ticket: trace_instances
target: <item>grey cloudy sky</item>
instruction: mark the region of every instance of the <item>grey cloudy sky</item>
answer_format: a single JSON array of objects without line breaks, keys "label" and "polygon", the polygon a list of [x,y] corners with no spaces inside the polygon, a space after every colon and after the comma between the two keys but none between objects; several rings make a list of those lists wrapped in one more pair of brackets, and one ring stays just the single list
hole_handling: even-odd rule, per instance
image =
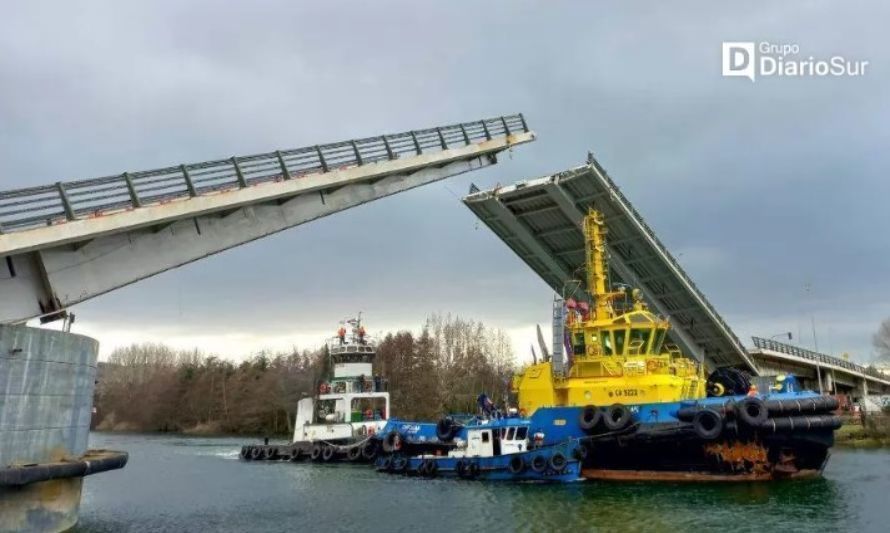
[{"label": "grey cloudy sky", "polygon": [[[870,358],[870,335],[890,312],[889,138],[890,41],[886,29],[890,7],[884,2],[637,3],[551,2],[167,2],[27,2],[6,5],[0,25],[0,187],[10,188],[398,131],[522,111],[540,137],[495,167],[392,197],[267,238],[129,287],[77,307],[80,329],[103,340],[103,351],[132,340],[160,340],[183,346],[199,345],[233,357],[261,348],[316,344],[342,316],[361,308],[374,329],[416,328],[430,311],[457,312],[512,332],[517,346],[526,346],[536,322],[547,324],[551,296],[547,287],[458,201],[472,180],[484,187],[545,174],[580,164],[591,149],[740,337],[803,331],[803,344],[812,345],[809,316],[815,316],[821,350]],[[839,55],[870,61],[864,78],[746,80],[720,77],[721,41],[764,41],[799,44],[802,55]],[[342,261],[336,253],[346,244],[365,254],[360,264]]]}]

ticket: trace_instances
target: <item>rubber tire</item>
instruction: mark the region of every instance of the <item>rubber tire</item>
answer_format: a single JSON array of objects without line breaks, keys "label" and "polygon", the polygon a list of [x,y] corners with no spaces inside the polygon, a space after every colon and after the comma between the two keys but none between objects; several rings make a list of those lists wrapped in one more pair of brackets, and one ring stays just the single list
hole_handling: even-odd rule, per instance
[{"label": "rubber tire", "polygon": [[455,465],[455,472],[459,478],[465,478],[466,474],[466,464],[463,459],[458,459]]},{"label": "rubber tire", "polygon": [[312,461],[319,461],[321,458],[323,449],[321,443],[314,443],[310,453],[310,457]]},{"label": "rubber tire", "polygon": [[769,413],[766,404],[762,399],[754,397],[747,397],[736,404],[736,417],[748,426],[754,428],[760,427],[769,417]]},{"label": "rubber tire", "polygon": [[538,454],[532,459],[531,464],[531,469],[537,473],[542,473],[547,469],[548,461],[544,455]]},{"label": "rubber tire", "polygon": [[251,454],[251,450],[249,446],[246,445],[241,447],[240,454],[240,458],[243,460],[249,460],[251,459],[250,454]]},{"label": "rubber tire", "polygon": [[288,456],[288,461],[293,462],[298,462],[301,458],[302,453],[300,449],[296,447],[292,447],[289,451]]},{"label": "rubber tire", "polygon": [[573,450],[572,454],[578,462],[583,462],[588,456],[590,452],[589,448],[585,444],[581,443]]},{"label": "rubber tire", "polygon": [[393,430],[388,433],[383,439],[381,443],[381,446],[384,452],[389,453],[396,451],[401,447],[401,443],[396,444],[401,438],[397,431]]},{"label": "rubber tire", "polygon": [[465,479],[472,480],[477,478],[479,474],[480,470],[478,463],[471,462],[466,465],[465,469]]},{"label": "rubber tire", "polygon": [[263,453],[262,448],[258,447],[253,447],[251,450],[251,459],[255,460],[259,460],[263,457]]},{"label": "rubber tire", "polygon": [[713,440],[719,437],[723,430],[723,418],[719,413],[711,409],[702,409],[695,414],[692,421],[693,428],[697,436],[704,440]]},{"label": "rubber tire", "polygon": [[328,445],[323,448],[321,457],[324,462],[329,462],[333,460],[336,453],[335,446]]},{"label": "rubber tire", "polygon": [[550,458],[548,462],[551,469],[558,473],[564,471],[568,464],[568,460],[563,453],[556,451]]},{"label": "rubber tire", "polygon": [[369,440],[363,445],[361,453],[362,458],[369,461],[373,460],[377,456],[378,448],[377,442],[373,440]]},{"label": "rubber tire", "polygon": [[447,442],[453,440],[460,428],[460,425],[456,424],[452,419],[447,417],[439,420],[436,425],[436,436],[440,441]]},{"label": "rubber tire", "polygon": [[362,446],[353,446],[347,450],[346,455],[347,459],[352,462],[356,462],[362,458]]},{"label": "rubber tire", "polygon": [[403,455],[398,455],[393,458],[392,464],[392,468],[393,472],[398,473],[404,473],[407,469],[409,462],[408,457]]},{"label": "rubber tire", "polygon": [[383,459],[381,463],[380,470],[387,472],[391,472],[393,464],[393,455],[386,455]]},{"label": "rubber tire", "polygon": [[278,453],[276,448],[270,446],[270,447],[265,448],[263,455],[265,460],[274,460],[278,459]]},{"label": "rubber tire", "polygon": [[628,425],[632,418],[632,414],[628,408],[625,405],[617,403],[608,407],[604,413],[603,420],[607,428],[611,431],[615,431],[623,429]]},{"label": "rubber tire", "polygon": [[514,475],[519,475],[525,470],[526,466],[524,461],[521,456],[518,455],[511,458],[508,464],[507,468],[510,473]]},{"label": "rubber tire", "polygon": [[582,410],[579,417],[579,426],[585,431],[589,433],[595,430],[596,428],[601,422],[603,418],[601,410],[592,405],[587,405]]}]

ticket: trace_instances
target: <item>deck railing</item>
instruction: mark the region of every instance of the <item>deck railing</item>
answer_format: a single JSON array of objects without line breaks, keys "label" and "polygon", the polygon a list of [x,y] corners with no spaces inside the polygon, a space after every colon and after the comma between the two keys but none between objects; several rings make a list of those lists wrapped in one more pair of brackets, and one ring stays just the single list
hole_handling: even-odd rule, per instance
[{"label": "deck railing", "polygon": [[460,147],[529,130],[524,117],[518,114],[470,122],[340,142],[197,163],[177,165],[152,170],[129,172],[108,176],[0,192],[0,233],[59,223],[117,210],[132,209],[182,198],[194,197],[222,190],[243,188],[263,182],[296,179],[304,175],[328,172],[332,170]]}]

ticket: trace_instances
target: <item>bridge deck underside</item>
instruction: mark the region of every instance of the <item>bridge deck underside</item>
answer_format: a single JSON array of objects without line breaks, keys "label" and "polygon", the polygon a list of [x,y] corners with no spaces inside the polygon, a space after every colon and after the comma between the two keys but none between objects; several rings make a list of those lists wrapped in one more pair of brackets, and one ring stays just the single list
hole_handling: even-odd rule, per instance
[{"label": "bridge deck underside", "polygon": [[585,285],[585,243],[581,224],[584,215],[591,207],[603,212],[609,232],[607,240],[612,281],[640,288],[653,309],[670,320],[673,326],[672,339],[688,354],[712,366],[738,366],[757,373],[756,367],[741,343],[598,164],[594,160],[590,164],[547,177],[518,183],[513,186],[473,193],[464,199],[466,205],[559,294],[577,297]]}]

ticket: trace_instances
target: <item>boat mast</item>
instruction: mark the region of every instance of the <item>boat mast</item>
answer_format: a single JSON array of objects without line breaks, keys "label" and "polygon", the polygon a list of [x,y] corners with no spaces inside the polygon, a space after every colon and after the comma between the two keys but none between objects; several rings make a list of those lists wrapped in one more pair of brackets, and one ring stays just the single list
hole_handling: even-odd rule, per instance
[{"label": "boat mast", "polygon": [[624,291],[610,291],[608,280],[608,259],[605,247],[607,229],[604,223],[604,218],[601,212],[591,209],[584,220],[584,230],[586,241],[587,271],[588,276],[587,283],[588,292],[594,301],[593,320],[604,320],[611,319],[614,315],[612,300],[623,296]]}]

